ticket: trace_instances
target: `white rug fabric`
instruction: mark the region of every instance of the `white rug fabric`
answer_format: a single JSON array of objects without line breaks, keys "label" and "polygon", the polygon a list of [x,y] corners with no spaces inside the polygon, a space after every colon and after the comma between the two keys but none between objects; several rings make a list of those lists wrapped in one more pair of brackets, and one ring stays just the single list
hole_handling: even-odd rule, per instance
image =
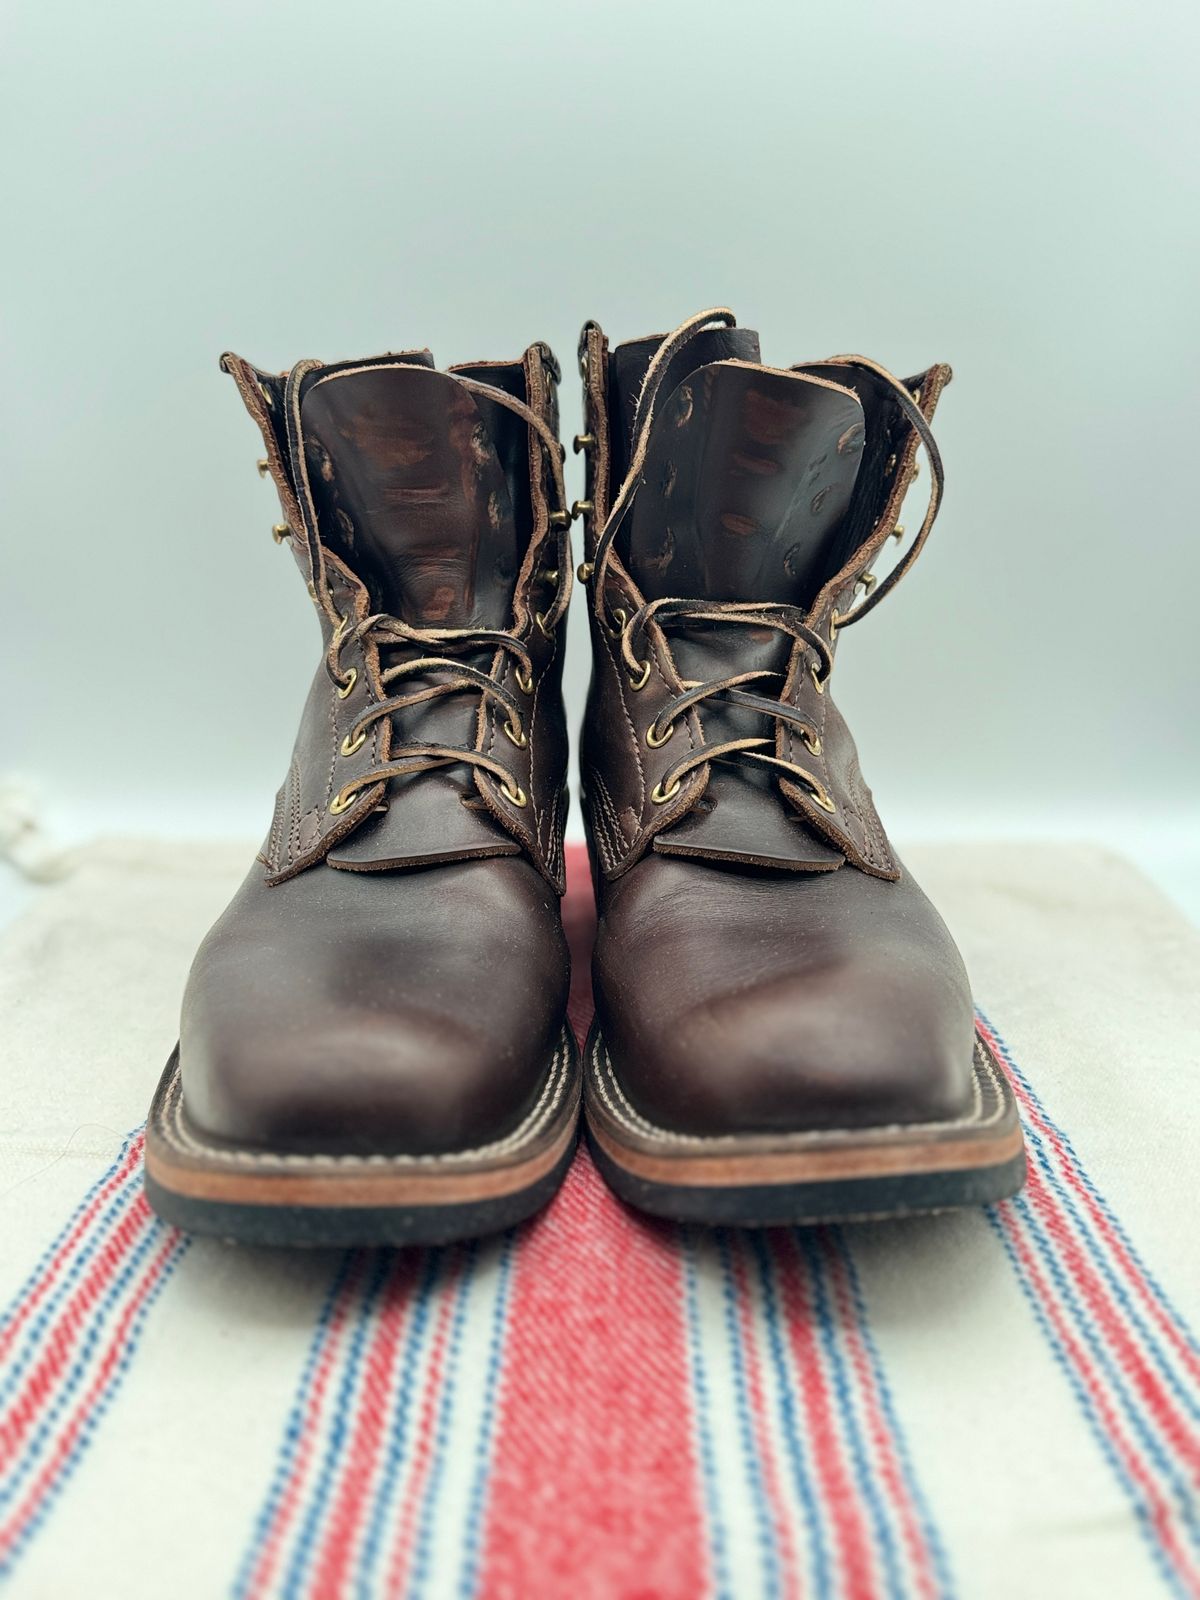
[{"label": "white rug fabric", "polygon": [[471,1253],[423,1252],[419,1264],[359,1254],[248,1251],[173,1235],[141,1212],[135,1135],[176,1034],[179,1000],[192,953],[253,859],[246,845],[112,841],[80,851],[62,880],[45,886],[0,943],[0,1586],[19,1597],[445,1594],[624,1596],[957,1594],[1001,1599],[1200,1594],[1200,1253],[1196,1186],[1200,1165],[1200,934],[1122,859],[1089,846],[976,844],[911,849],[905,860],[944,914],[966,957],[979,1007],[1009,1053],[1030,1140],[1031,1185],[1025,1199],[983,1212],[828,1230],[791,1240],[644,1228],[607,1197],[585,1156],[542,1223]]}]

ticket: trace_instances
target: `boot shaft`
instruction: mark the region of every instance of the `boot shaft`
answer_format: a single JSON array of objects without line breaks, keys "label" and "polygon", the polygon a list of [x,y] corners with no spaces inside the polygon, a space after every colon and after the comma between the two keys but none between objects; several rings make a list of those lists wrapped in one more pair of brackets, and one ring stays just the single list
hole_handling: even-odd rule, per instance
[{"label": "boot shaft", "polygon": [[[649,849],[811,871],[832,870],[846,861],[868,873],[894,878],[899,871],[861,775],[852,740],[827,688],[840,632],[892,588],[920,549],[937,509],[941,467],[927,422],[951,372],[940,365],[903,384],[858,356],[775,369],[761,363],[758,337],[720,311],[692,319],[674,334],[609,348],[601,328],[588,323],[581,342],[588,461],[587,540],[581,574],[589,579],[595,665],[583,746],[584,783],[606,873],[617,877]],[[934,471],[929,511],[903,556],[878,586],[872,566],[895,532],[919,445],[925,445]]]},{"label": "boot shaft", "polygon": [[279,377],[230,354],[223,359],[263,437],[285,520],[275,532],[290,544],[317,612],[324,647],[265,855],[273,882],[321,861],[361,872],[525,850],[556,886],[561,886],[565,759],[559,630],[569,594],[570,568],[557,427],[557,364],[547,347],[535,344],[520,361],[471,364],[438,372],[428,350],[334,364],[305,361]]}]

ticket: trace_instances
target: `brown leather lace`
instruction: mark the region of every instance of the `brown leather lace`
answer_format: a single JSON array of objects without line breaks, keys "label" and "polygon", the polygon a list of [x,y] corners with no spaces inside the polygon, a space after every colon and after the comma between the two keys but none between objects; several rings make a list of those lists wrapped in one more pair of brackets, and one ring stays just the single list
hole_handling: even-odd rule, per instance
[{"label": "brown leather lace", "polygon": [[[698,334],[714,326],[735,326],[735,317],[727,308],[715,308],[688,319],[662,341],[645,375],[635,410],[633,448],[629,467],[595,543],[588,572],[595,616],[619,641],[632,688],[640,689],[650,676],[651,662],[639,658],[639,648],[651,623],[659,627],[669,619],[691,623],[734,624],[775,629],[791,637],[804,651],[799,666],[808,670],[819,693],[833,668],[830,645],[798,607],[777,602],[730,602],[666,597],[640,606],[629,618],[620,608],[606,614],[606,579],[617,533],[627,517],[642,482],[659,390],[671,360]],[[930,532],[940,504],[943,476],[940,454],[923,414],[906,386],[879,365],[859,356],[840,356],[827,363],[863,368],[884,380],[927,453],[930,465],[931,491],[927,511],[910,547],[880,583],[862,574],[858,585],[867,591],[863,601],[845,614],[831,613],[829,636],[862,618],[896,585],[915,559]],[[647,743],[657,747],[669,740],[675,721],[688,710],[714,698],[757,712],[797,729],[811,754],[820,755],[820,734],[809,718],[778,700],[747,691],[747,684],[785,681],[783,672],[759,670],[702,682],[682,681],[684,690],[661,709],[646,732]],[[741,738],[697,747],[667,771],[651,797],[663,805],[678,793],[684,777],[692,770],[714,760],[741,758],[781,769],[802,781],[818,806],[831,812],[836,806],[815,774],[773,753],[774,737]]]},{"label": "brown leather lace", "polygon": [[[804,651],[803,663],[820,691],[833,663],[828,645],[804,620],[799,608],[778,602],[747,603],[692,601],[664,598],[642,605],[621,629],[621,652],[633,683],[644,682],[649,663],[637,660],[637,649],[652,619],[660,624],[665,615],[691,623],[739,624],[776,630],[792,638]],[[692,708],[719,696],[724,702],[767,715],[795,728],[812,754],[821,753],[819,729],[799,711],[776,700],[746,690],[747,684],[774,681],[782,685],[786,674],[762,668],[702,682],[683,680],[683,691],[662,707],[646,731],[647,742],[657,748],[668,741],[678,718]],[[661,804],[674,797],[688,772],[709,761],[738,756],[786,770],[804,782],[823,809],[833,809],[823,785],[805,768],[768,752],[773,737],[746,737],[698,747],[668,770],[652,797]]]},{"label": "brown leather lace", "polygon": [[[341,747],[346,755],[361,747],[374,725],[414,705],[470,690],[505,709],[505,733],[521,749],[528,743],[521,702],[496,676],[505,655],[518,660],[517,683],[524,694],[533,691],[531,651],[518,633],[485,628],[419,629],[388,613],[374,613],[354,622],[338,615],[327,589],[326,598],[335,625],[326,656],[326,671],[341,693],[347,693],[355,678],[341,671],[341,652],[351,641],[384,649],[416,645],[422,653],[381,670],[378,679],[384,688],[405,678],[446,674],[421,688],[388,696],[364,710],[349,730]],[[528,797],[504,764],[477,749],[413,741],[390,751],[386,762],[357,777],[335,796],[330,809],[344,811],[369,787],[391,779],[460,763],[489,772],[512,805],[524,807]],[[522,632],[535,625],[548,636],[566,612],[571,588],[571,558],[562,466],[565,451],[547,424],[531,408],[508,393],[478,381],[459,377],[461,385],[518,414],[538,436],[549,462],[558,508],[549,513],[550,524],[559,529],[557,565],[551,574],[556,584],[555,598],[545,612],[537,612]],[[458,657],[491,648],[495,658],[490,672],[484,672]]]}]

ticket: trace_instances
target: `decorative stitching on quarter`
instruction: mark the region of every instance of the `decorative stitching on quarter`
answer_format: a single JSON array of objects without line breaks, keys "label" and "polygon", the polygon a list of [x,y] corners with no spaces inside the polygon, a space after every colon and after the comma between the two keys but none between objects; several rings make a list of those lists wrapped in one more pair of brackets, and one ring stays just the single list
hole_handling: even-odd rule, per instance
[{"label": "decorative stitching on quarter", "polygon": [[[637,1112],[622,1090],[601,1037],[595,1034],[590,1057],[594,1084],[606,1108],[615,1119],[633,1131],[661,1142],[696,1148],[730,1148],[742,1144],[747,1135],[689,1135],[661,1128]],[[882,1125],[867,1129],[839,1129],[819,1130],[823,1134],[923,1133],[962,1127],[986,1128],[1001,1119],[1007,1108],[1003,1087],[991,1058],[976,1033],[973,1056],[972,1103],[970,1111],[957,1119],[919,1124],[901,1123]],[[997,1103],[985,1117],[985,1094],[981,1073],[986,1076],[987,1087]],[[616,1098],[610,1097],[605,1082],[605,1074]]]},{"label": "decorative stitching on quarter", "polygon": [[521,1124],[503,1139],[471,1149],[435,1155],[375,1155],[367,1156],[234,1151],[205,1142],[183,1126],[182,1080],[178,1064],[157,1122],[159,1132],[178,1149],[187,1154],[200,1153],[231,1165],[280,1168],[316,1166],[361,1169],[415,1165],[426,1167],[451,1166],[510,1153],[538,1133],[556,1111],[571,1076],[570,1071],[571,1050],[566,1045],[565,1031],[552,1057],[548,1077],[536,1103]]},{"label": "decorative stitching on quarter", "polygon": [[593,775],[594,785],[602,807],[618,841],[625,847],[627,847],[619,813],[612,796],[602,775],[596,771]]},{"label": "decorative stitching on quarter", "polygon": [[590,829],[594,842],[606,869],[611,869],[614,864],[611,852],[611,842],[608,831],[611,825],[609,820],[597,802],[591,795],[587,794],[584,798],[585,817]]},{"label": "decorative stitching on quarter", "polygon": [[552,643],[552,649],[542,671],[536,675],[529,717],[529,776],[530,798],[535,820],[535,838],[538,851],[546,865],[551,867],[552,836],[548,835],[547,842],[543,843],[542,830],[548,815],[553,818],[553,801],[539,808],[535,770],[535,755],[537,732],[538,702],[545,675],[551,668],[558,651],[558,629],[556,629]]},{"label": "decorative stitching on quarter", "polygon": [[301,780],[298,760],[294,755],[290,765],[288,782],[291,804],[291,819],[289,831],[289,845],[286,864],[290,866],[299,854],[300,801]]},{"label": "decorative stitching on quarter", "polygon": [[[617,696],[628,732],[638,777],[639,793],[639,815],[645,810],[646,790],[645,775],[635,726],[632,719],[625,691],[624,674],[609,639],[605,637],[601,628],[600,636],[614,674],[617,690]],[[592,632],[597,633],[595,624]]]},{"label": "decorative stitching on quarter", "polygon": [[605,812],[594,803],[589,802],[589,814],[593,829],[593,835],[605,867],[611,871],[618,863],[620,856],[614,847],[611,835],[612,824]]},{"label": "decorative stitching on quarter", "polygon": [[858,805],[860,820],[870,843],[866,854],[874,865],[882,865],[886,870],[895,871],[895,864],[882,825],[865,784],[858,764],[855,760],[848,771],[847,783]]}]

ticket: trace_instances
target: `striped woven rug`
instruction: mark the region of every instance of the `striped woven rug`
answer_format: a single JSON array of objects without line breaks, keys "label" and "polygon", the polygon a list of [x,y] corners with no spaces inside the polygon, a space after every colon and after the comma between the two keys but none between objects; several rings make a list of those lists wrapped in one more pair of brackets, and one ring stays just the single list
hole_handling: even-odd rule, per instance
[{"label": "striped woven rug", "polygon": [[[311,1273],[313,1298],[276,1342],[270,1289],[243,1273],[204,1358],[157,1327],[195,1275],[192,1332],[239,1251],[190,1240],[152,1218],[141,1191],[141,1132],[134,1132],[39,1257],[0,1322],[0,1580],[19,1595],[92,1594],[82,1553],[76,1590],[64,1540],[84,1553],[106,1519],[130,1516],[127,1461],[154,1436],[159,1464],[207,1452],[203,1478],[189,1468],[190,1531],[221,1588],[190,1586],[186,1543],[176,1571],[138,1571],[132,1528],[171,1501],[171,1471],[160,1471],[131,1523],[129,1594],[313,1597],[462,1596],[691,1600],[698,1596],[936,1597],[954,1594],[1200,1594],[1200,1348],[1098,1183],[989,1020],[980,1019],[1006,1063],[1026,1120],[1031,1176],[1022,1197],[982,1213],[899,1224],[746,1233],[661,1226],[628,1212],[607,1192],[582,1148],[560,1196],[535,1223],[500,1238],[437,1250],[354,1252],[255,1270]],[[239,1426],[214,1442],[201,1413],[229,1368],[271,1362],[260,1402],[240,1400]],[[586,864],[575,854],[567,916],[578,958],[571,1019],[581,1037],[588,1022]],[[1004,1485],[1038,1473],[1050,1467],[1035,1497]],[[1075,1489],[1057,1504],[1056,1474],[1073,1474]],[[173,1456],[154,1429],[177,1430]]]}]

